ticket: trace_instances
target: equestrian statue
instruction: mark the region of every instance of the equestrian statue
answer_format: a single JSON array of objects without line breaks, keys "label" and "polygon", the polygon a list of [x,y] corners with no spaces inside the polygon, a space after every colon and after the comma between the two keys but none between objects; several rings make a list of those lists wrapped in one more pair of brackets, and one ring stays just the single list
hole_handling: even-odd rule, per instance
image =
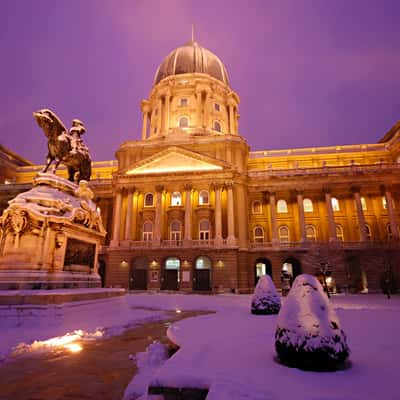
[{"label": "equestrian statue", "polygon": [[42,172],[45,173],[53,163],[52,173],[56,171],[61,162],[67,167],[68,173],[68,179],[72,182],[78,183],[82,180],[90,181],[91,172],[91,160],[88,147],[82,141],[81,137],[86,131],[82,121],[76,119],[72,120],[72,128],[68,131],[62,122],[55,113],[48,109],[43,109],[33,113],[33,115],[41,129],[43,130],[48,140],[48,148],[47,163]]}]

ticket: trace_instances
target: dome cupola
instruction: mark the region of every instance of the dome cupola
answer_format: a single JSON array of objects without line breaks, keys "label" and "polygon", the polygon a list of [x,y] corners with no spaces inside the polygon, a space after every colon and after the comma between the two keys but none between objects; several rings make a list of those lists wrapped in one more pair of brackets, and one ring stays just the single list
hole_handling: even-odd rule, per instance
[{"label": "dome cupola", "polygon": [[198,73],[207,74],[216,79],[228,85],[228,75],[225,67],[221,60],[213,53],[207,49],[201,46],[195,41],[190,41],[182,46],[175,49],[166,56],[158,68],[155,75],[154,81],[154,85],[158,84],[163,79],[170,76],[175,75],[191,73]]}]

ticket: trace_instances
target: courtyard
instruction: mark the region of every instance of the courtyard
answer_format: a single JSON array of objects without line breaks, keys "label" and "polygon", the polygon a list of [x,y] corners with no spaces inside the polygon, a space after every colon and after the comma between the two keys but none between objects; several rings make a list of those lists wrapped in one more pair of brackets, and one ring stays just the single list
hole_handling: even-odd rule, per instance
[{"label": "courtyard", "polygon": [[[351,353],[347,367],[335,372],[309,372],[283,366],[275,359],[274,338],[277,316],[251,315],[250,310],[251,295],[196,295],[145,293],[130,293],[123,296],[105,299],[48,305],[1,306],[0,311],[1,399],[62,399],[81,398],[124,399],[144,398],[149,387],[188,388],[202,389],[207,393],[207,399],[307,399],[329,400],[344,399],[398,399],[397,369],[400,352],[397,345],[400,327],[400,297],[395,296],[388,300],[383,294],[353,295],[336,295],[331,299],[346,334]],[[169,337],[181,348],[167,360],[157,359],[157,354],[145,353],[145,349],[155,340],[167,344],[166,329]]]}]

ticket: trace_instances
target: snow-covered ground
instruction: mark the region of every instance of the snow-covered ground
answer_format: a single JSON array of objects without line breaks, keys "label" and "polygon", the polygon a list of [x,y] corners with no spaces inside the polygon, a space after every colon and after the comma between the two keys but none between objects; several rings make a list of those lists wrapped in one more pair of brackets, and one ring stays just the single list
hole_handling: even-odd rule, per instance
[{"label": "snow-covered ground", "polygon": [[[154,384],[191,387],[195,386],[209,388],[208,400],[243,400],[275,400],[295,398],[299,400],[360,400],[371,399],[399,400],[400,388],[397,381],[400,358],[400,348],[397,341],[400,336],[400,297],[396,296],[389,300],[382,295],[335,296],[332,300],[339,318],[347,335],[350,349],[351,368],[336,372],[315,373],[286,368],[275,361],[274,338],[277,316],[251,315],[250,310],[251,295],[201,295],[157,294],[143,293],[107,299],[52,306],[36,306],[0,307],[0,350],[4,355],[14,346],[21,342],[29,343],[39,339],[44,340],[80,329],[90,333],[102,326],[110,334],[117,334],[127,327],[163,317],[164,312],[141,308],[196,310],[209,310],[217,313],[183,320],[176,323],[169,330],[169,336],[182,347],[179,351],[154,371],[152,377],[142,374]],[[131,388],[144,387],[143,382],[133,380]]]}]

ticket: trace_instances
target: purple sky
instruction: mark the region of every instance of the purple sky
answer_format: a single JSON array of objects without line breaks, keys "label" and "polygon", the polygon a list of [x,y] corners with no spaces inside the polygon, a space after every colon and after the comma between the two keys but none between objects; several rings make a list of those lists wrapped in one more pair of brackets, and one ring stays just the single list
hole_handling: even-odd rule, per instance
[{"label": "purple sky", "polygon": [[240,131],[254,150],[377,142],[400,117],[400,1],[368,0],[250,1],[124,0],[2,0],[0,16],[0,142],[32,161],[42,163],[47,152],[45,137],[32,118],[32,111],[45,107],[52,108],[69,128],[72,118],[82,119],[88,129],[84,138],[90,147],[93,160],[112,159],[119,145],[126,140],[139,139],[141,134],[140,100],[148,97],[156,68],[167,54],[190,39],[191,23],[195,24],[196,40],[219,56],[227,67],[232,88],[240,94]]}]

